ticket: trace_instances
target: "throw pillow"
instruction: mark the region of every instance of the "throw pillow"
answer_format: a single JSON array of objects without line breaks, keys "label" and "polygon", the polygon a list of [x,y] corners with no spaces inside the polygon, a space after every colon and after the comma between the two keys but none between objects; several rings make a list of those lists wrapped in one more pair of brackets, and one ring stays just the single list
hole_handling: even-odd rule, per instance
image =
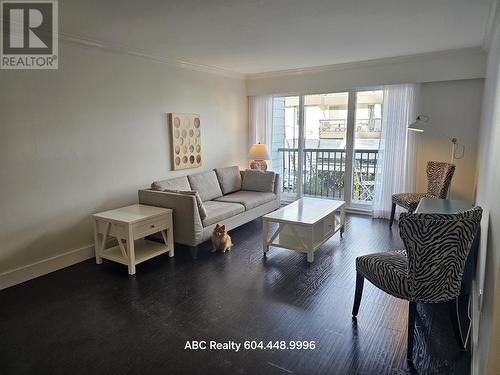
[{"label": "throw pillow", "polygon": [[262,192],[274,192],[275,173],[270,171],[260,171],[248,169],[244,173],[242,183],[242,190],[246,190]]},{"label": "throw pillow", "polygon": [[183,191],[192,190],[187,178],[187,176],[184,176],[176,178],[156,181],[151,184],[151,190],[162,191],[166,189]]},{"label": "throw pillow", "polygon": [[186,191],[169,189],[165,189],[164,192],[168,192],[175,193],[183,195],[190,195],[195,196],[196,201],[201,220],[205,219],[207,215],[207,213],[200,196],[197,191]]}]

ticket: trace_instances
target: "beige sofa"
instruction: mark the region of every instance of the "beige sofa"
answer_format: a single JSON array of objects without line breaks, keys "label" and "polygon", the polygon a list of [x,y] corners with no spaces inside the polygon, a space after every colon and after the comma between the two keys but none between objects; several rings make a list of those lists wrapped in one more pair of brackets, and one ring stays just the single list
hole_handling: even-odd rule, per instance
[{"label": "beige sofa", "polygon": [[[139,203],[149,205],[173,209],[174,233],[174,242],[190,246],[192,255],[196,258],[198,245],[208,240],[211,236],[214,228],[217,223],[225,225],[228,231],[257,218],[280,207],[279,175],[273,172],[241,171],[237,166],[233,166],[167,180],[153,182],[150,189],[139,190]],[[191,191],[196,191],[201,199],[197,200]]]}]

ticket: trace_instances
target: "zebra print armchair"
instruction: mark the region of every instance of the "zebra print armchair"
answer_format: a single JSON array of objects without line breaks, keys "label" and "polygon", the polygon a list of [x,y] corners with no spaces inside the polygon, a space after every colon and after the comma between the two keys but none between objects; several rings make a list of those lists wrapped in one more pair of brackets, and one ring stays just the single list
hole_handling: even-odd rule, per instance
[{"label": "zebra print armchair", "polygon": [[406,250],[378,253],[361,256],[356,259],[356,289],[352,315],[357,317],[363,289],[364,278],[368,279],[374,285],[389,294],[409,301],[407,360],[412,361],[413,342],[416,308],[416,303],[448,303],[455,336],[459,345],[463,349],[464,345],[459,323],[458,310],[458,297],[460,293],[462,276],[468,254],[479,227],[482,214],[482,207],[475,207],[469,210],[455,214],[424,214],[402,213],[399,222],[400,231]]},{"label": "zebra print armchair", "polygon": [[390,220],[390,227],[392,227],[394,220],[396,205],[400,206],[408,210],[410,213],[415,211],[421,199],[427,197],[439,198],[443,199],[447,197],[448,192],[455,169],[455,165],[446,162],[428,161],[426,170],[428,182],[427,193],[398,193],[392,195],[392,204]]}]

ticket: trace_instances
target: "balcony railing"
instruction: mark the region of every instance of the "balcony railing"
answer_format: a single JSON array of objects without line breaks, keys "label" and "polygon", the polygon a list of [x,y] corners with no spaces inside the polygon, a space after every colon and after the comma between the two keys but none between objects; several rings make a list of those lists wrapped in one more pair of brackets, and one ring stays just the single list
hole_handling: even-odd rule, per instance
[{"label": "balcony railing", "polygon": [[[303,189],[304,195],[336,198],[344,199],[344,180],[346,164],[346,151],[342,149],[328,149],[304,148]],[[369,150],[355,149],[354,153],[353,168],[353,183],[352,200],[356,203],[363,203],[370,204],[373,199],[373,194],[375,179],[378,150]],[[298,158],[298,148],[279,148],[282,182],[282,191],[286,194],[295,194],[297,186]]]}]

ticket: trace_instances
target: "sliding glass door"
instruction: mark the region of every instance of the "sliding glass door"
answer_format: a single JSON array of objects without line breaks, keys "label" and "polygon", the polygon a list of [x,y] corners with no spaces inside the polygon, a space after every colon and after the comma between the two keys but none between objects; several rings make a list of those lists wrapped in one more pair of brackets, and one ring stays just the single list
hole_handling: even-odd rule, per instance
[{"label": "sliding glass door", "polygon": [[349,92],[310,95],[304,96],[304,137],[303,160],[303,196],[318,196],[344,200],[344,188],[346,160],[348,106]]},{"label": "sliding glass door", "polygon": [[381,127],[383,92],[379,90],[326,93],[296,96],[282,96],[274,98],[273,123],[272,166],[282,177],[282,191],[284,200],[292,200],[302,196],[309,196],[345,200],[349,207],[369,209],[372,202]]},{"label": "sliding glass door", "polygon": [[371,91],[356,91],[355,121],[354,125],[352,178],[350,206],[360,208],[370,208],[373,200],[377,159],[378,155],[381,131],[382,118],[383,90],[375,90]]}]

